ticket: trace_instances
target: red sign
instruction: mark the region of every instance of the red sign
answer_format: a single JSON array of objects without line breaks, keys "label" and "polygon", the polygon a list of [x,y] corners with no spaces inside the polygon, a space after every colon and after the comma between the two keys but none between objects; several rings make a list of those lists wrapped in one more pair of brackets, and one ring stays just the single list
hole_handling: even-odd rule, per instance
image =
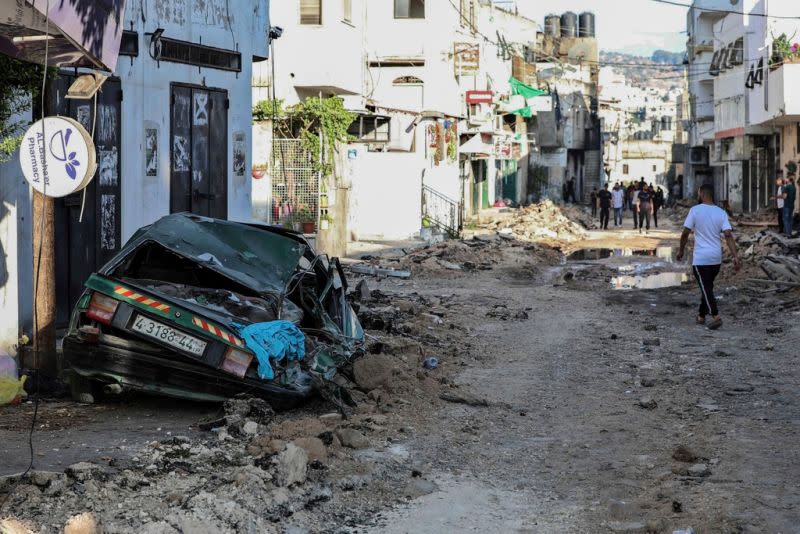
[{"label": "red sign", "polygon": [[471,90],[466,92],[466,100],[467,104],[491,104],[493,100],[493,92],[488,90]]}]

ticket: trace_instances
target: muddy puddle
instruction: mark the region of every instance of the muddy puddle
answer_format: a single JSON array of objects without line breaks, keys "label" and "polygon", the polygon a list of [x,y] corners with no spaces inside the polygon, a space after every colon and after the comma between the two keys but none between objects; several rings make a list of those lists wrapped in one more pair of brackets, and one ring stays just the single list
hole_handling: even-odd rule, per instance
[{"label": "muddy puddle", "polygon": [[630,290],[637,289],[648,290],[679,286],[689,280],[684,265],[675,262],[675,247],[658,247],[650,249],[598,248],[577,250],[565,256],[562,265],[567,266],[580,266],[584,268],[593,265],[601,265],[618,273],[611,278],[610,287],[615,290]]}]

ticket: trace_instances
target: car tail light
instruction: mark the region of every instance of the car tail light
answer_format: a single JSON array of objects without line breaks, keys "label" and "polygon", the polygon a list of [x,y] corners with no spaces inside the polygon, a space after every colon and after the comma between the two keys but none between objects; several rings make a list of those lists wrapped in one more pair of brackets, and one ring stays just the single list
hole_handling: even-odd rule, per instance
[{"label": "car tail light", "polygon": [[248,353],[234,348],[230,348],[226,353],[221,366],[221,369],[239,377],[239,378],[243,378],[253,359],[253,354]]},{"label": "car tail light", "polygon": [[119,303],[117,300],[97,292],[94,292],[93,294],[86,313],[87,317],[104,324],[111,324],[112,319]]}]

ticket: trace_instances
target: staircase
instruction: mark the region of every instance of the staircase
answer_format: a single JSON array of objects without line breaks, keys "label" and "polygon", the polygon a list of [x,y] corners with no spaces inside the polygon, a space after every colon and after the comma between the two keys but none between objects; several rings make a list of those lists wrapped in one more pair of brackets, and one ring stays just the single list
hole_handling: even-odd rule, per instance
[{"label": "staircase", "polygon": [[423,186],[422,195],[422,213],[423,217],[429,220],[434,227],[446,233],[451,237],[455,238],[459,237],[463,228],[463,212],[461,203],[428,186]]}]

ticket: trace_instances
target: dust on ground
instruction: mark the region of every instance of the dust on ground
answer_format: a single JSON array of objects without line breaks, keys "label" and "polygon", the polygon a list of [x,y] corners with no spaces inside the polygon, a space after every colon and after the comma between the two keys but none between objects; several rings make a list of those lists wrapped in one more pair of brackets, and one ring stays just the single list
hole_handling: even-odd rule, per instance
[{"label": "dust on ground", "polygon": [[[357,408],[346,420],[321,399],[296,410],[276,414],[255,400],[241,399],[199,410],[163,400],[158,404],[187,434],[168,430],[125,453],[86,454],[82,463],[35,474],[16,485],[3,512],[26,522],[36,532],[61,532],[70,516],[91,511],[105,532],[424,532],[500,530],[506,532],[671,532],[691,527],[697,532],[791,532],[800,524],[800,497],[795,450],[800,408],[796,322],[800,313],[797,289],[750,286],[726,264],[718,288],[725,325],[716,333],[693,324],[698,295],[691,283],[653,290],[615,289],[609,282],[622,271],[636,268],[644,276],[687,268],[664,257],[626,253],[674,248],[680,224],[673,222],[645,237],[626,229],[603,232],[584,228],[581,238],[550,244],[519,231],[490,233],[469,240],[372,254],[367,263],[412,271],[411,279],[349,276],[353,298],[369,336],[368,354],[348,371]],[[79,432],[90,416],[94,441],[110,447],[132,429],[111,415],[123,409],[43,403],[44,422],[76,417],[78,423],[52,429],[54,437],[69,428]],[[611,249],[608,258],[569,260],[561,251]],[[12,443],[27,441],[16,418],[4,433]],[[37,464],[48,462],[54,452],[38,446]],[[747,262],[759,270],[763,252],[755,249]],[[0,499],[15,481],[11,476],[0,482]]]}]

